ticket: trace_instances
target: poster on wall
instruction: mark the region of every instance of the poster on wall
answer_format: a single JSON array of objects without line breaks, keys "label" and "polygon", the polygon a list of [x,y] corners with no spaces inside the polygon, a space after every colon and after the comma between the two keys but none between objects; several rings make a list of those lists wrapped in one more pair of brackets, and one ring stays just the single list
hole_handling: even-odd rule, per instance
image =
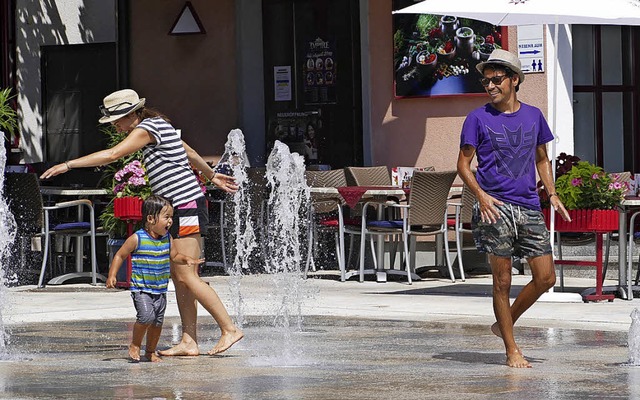
[{"label": "poster on wall", "polygon": [[[491,52],[497,48],[507,48],[507,29],[481,21],[453,16],[424,14],[393,14],[393,52],[395,97],[421,97],[484,94],[484,89],[479,80],[480,76],[476,69],[478,63],[487,60]],[[392,9],[397,10],[413,4],[412,0],[394,0]]]},{"label": "poster on wall", "polygon": [[268,139],[267,147],[270,152],[276,139],[288,145],[291,151],[299,154],[303,156],[307,165],[316,164],[320,163],[322,154],[319,150],[322,134],[323,122],[319,111],[290,111],[286,112],[279,112],[269,118]]},{"label": "poster on wall", "polygon": [[304,100],[305,104],[332,104],[336,103],[336,88],[337,66],[335,60],[336,53],[334,40],[325,40],[319,37],[306,41],[305,43],[302,69],[304,78],[303,89],[304,87]]},{"label": "poster on wall", "polygon": [[291,66],[274,66],[274,101],[292,101],[291,90]]}]

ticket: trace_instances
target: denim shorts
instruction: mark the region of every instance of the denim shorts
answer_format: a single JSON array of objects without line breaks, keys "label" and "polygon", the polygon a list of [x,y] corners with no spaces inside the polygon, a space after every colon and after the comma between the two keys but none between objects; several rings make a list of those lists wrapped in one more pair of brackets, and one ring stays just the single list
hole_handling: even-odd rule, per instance
[{"label": "denim shorts", "polygon": [[136,322],[145,325],[152,324],[156,326],[162,326],[167,303],[165,293],[155,294],[138,291],[132,291],[131,295],[137,314]]},{"label": "denim shorts", "polygon": [[501,217],[494,223],[481,222],[479,204],[475,203],[472,224],[475,243],[479,251],[489,253],[499,257],[513,257],[528,258],[551,254],[550,236],[545,224],[542,212],[511,204],[495,205]]}]

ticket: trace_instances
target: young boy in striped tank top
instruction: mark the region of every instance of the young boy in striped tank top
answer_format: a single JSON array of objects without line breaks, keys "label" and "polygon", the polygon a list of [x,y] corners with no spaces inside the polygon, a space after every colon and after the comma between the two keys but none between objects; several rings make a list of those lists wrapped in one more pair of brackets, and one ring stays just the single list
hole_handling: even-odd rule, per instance
[{"label": "young boy in striped tank top", "polygon": [[172,224],[173,208],[168,200],[160,196],[152,195],[143,202],[142,209],[142,219],[144,226],[128,238],[112,260],[106,284],[109,289],[115,287],[117,273],[124,260],[131,254],[132,268],[130,287],[131,294],[137,314],[137,318],[133,328],[132,341],[129,347],[129,357],[134,362],[140,361],[140,352],[145,333],[147,339],[145,351],[145,358],[149,361],[156,362],[162,360],[156,353],[156,348],[161,334],[166,304],[166,295],[170,274],[170,261],[180,264],[185,264],[193,267],[205,261],[201,259],[197,259],[178,253],[171,245],[171,237],[169,230]]}]

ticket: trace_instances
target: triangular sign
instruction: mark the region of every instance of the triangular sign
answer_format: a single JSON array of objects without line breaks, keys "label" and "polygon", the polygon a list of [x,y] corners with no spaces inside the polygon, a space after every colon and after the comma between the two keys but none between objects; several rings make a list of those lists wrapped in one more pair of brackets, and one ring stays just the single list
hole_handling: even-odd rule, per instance
[{"label": "triangular sign", "polygon": [[187,1],[184,6],[169,32],[170,35],[201,34],[207,33],[206,32],[197,14],[190,1]]}]

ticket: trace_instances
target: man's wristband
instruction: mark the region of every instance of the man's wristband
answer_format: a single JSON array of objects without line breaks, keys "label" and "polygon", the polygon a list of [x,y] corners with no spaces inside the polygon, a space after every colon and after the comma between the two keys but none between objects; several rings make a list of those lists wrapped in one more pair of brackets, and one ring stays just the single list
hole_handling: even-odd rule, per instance
[{"label": "man's wristband", "polygon": [[551,193],[549,194],[548,195],[549,199],[550,198],[554,196],[558,197],[557,193]]},{"label": "man's wristband", "polygon": [[71,168],[68,161],[64,161],[65,166],[66,166],[68,171],[69,171],[73,168]]}]

